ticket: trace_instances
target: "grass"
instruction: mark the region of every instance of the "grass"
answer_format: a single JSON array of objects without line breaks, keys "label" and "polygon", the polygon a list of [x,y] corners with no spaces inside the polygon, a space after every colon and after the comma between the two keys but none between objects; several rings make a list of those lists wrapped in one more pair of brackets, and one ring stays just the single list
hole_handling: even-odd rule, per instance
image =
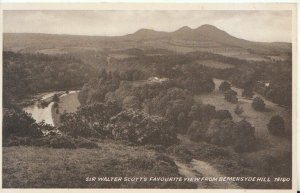
[{"label": "grass", "polygon": [[179,177],[178,170],[172,159],[165,155],[146,148],[142,146],[129,146],[119,142],[106,140],[104,141],[98,141],[99,148],[91,149],[77,148],[79,149],[57,149],[42,147],[28,147],[24,146],[10,147],[3,147],[3,187],[6,188],[192,188],[196,186],[192,184],[173,182],[99,182],[87,182],[86,177]]},{"label": "grass", "polygon": [[[216,87],[215,85],[216,90],[211,93],[198,95],[193,98],[198,102],[214,105],[217,110],[225,109],[230,111],[234,121],[239,121],[245,118],[256,128],[256,137],[268,140],[275,145],[279,139],[269,134],[267,127],[268,122],[269,122],[272,116],[276,115],[280,115],[285,121],[285,125],[287,132],[291,132],[291,115],[289,111],[284,108],[277,105],[267,100],[260,96],[262,98],[263,98],[266,104],[266,108],[268,108],[268,111],[262,112],[255,111],[251,106],[252,100],[241,97],[242,93],[242,89],[234,88],[232,89],[238,92],[238,100],[239,100],[238,104],[243,108],[244,112],[240,116],[235,114],[234,111],[236,105],[229,102],[225,101],[224,97],[222,93],[218,91],[219,86],[222,81],[217,79],[214,80]],[[291,143],[289,140],[281,138],[281,143],[285,143],[287,145]]]},{"label": "grass", "polygon": [[75,112],[80,105],[80,103],[77,97],[78,97],[78,92],[74,92],[76,93],[71,93],[60,97],[60,101],[58,103],[58,108],[55,108],[53,104],[51,111],[53,119],[54,125],[57,126],[60,124],[60,115],[66,112],[70,113],[71,112]]}]

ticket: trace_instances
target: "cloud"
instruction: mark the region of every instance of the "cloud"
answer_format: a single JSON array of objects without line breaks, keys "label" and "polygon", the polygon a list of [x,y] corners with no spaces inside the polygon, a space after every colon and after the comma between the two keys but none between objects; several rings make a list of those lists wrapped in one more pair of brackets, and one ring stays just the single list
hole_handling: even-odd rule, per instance
[{"label": "cloud", "polygon": [[223,30],[236,37],[254,41],[264,41],[268,42],[275,41],[280,41],[291,42],[292,19],[292,15],[290,11],[64,11],[58,10],[56,11],[4,11],[4,32],[17,33],[43,33],[64,34],[87,35],[108,35],[113,36],[133,33],[139,29],[146,28],[162,31],[173,31],[183,26],[188,26],[194,28],[204,24],[211,24]]}]

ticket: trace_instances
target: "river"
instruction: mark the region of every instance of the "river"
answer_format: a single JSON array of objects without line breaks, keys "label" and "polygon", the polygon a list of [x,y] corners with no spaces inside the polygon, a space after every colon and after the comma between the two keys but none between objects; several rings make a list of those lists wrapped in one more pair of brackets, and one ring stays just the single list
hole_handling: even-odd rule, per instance
[{"label": "river", "polygon": [[[29,106],[23,108],[24,111],[28,113],[39,123],[43,121],[48,124],[54,126],[54,121],[52,115],[52,107],[54,104],[54,102],[50,102],[47,107],[42,108],[40,105],[40,101],[36,101],[33,105],[29,105]],[[62,98],[68,95],[74,94],[75,93],[80,91],[70,91],[67,93],[65,93],[61,91],[52,91],[54,92],[45,93],[41,95],[40,93],[39,95],[39,99],[43,101],[50,100],[55,94],[59,94],[60,96],[58,97]]]}]

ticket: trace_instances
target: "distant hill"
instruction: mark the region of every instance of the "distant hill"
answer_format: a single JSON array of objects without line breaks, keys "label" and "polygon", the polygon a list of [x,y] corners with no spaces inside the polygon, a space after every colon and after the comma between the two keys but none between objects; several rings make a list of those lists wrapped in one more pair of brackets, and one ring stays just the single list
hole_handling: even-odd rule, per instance
[{"label": "distant hill", "polygon": [[237,38],[221,30],[214,26],[206,24],[194,29],[185,26],[173,32],[165,32],[146,29],[141,29],[134,33],[123,36],[89,36],[67,35],[42,34],[10,33],[4,33],[4,50],[26,52],[37,52],[53,54],[60,53],[71,53],[92,51],[119,50],[133,48],[148,49],[146,48],[157,49],[164,49],[183,53],[195,51],[204,51],[247,60],[270,60],[275,57],[279,60],[285,60],[290,57],[292,43],[276,42],[269,43],[259,42],[254,42]]}]

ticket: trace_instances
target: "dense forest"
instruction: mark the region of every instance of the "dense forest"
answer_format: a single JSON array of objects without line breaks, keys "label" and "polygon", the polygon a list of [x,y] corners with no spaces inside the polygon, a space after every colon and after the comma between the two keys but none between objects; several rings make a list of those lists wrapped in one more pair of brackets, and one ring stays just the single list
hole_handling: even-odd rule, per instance
[{"label": "dense forest", "polygon": [[75,88],[79,88],[91,77],[96,73],[88,65],[84,64],[79,60],[67,55],[57,56],[52,56],[41,54],[25,54],[10,52],[3,52],[3,96],[4,106],[8,105],[9,101],[14,100],[22,99],[27,96],[46,91],[57,90],[62,90]]}]

